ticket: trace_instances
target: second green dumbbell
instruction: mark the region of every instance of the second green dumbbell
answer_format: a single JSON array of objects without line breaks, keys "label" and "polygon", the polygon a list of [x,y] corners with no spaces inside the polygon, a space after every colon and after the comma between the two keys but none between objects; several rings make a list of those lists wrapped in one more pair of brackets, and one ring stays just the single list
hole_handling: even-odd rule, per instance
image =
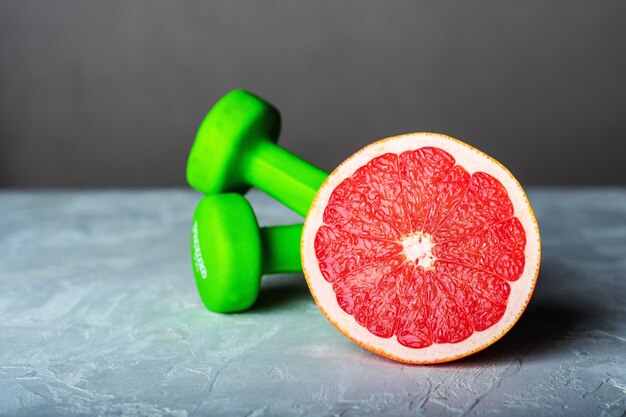
[{"label": "second green dumbbell", "polygon": [[302,272],[299,245],[302,228],[302,224],[266,227],[259,227],[252,207],[243,196],[233,193],[205,196],[197,206],[193,217],[191,240],[193,270],[200,297],[207,308],[212,311],[225,313],[245,310],[254,303],[258,295],[261,275]]}]

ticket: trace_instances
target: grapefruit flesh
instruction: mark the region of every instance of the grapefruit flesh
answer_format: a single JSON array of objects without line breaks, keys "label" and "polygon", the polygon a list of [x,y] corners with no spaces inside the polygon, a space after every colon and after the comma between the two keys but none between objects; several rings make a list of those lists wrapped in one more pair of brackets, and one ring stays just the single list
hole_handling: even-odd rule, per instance
[{"label": "grapefruit flesh", "polygon": [[305,276],[315,300],[328,319],[344,334],[366,348],[382,355],[407,363],[435,363],[453,360],[481,350],[496,341],[513,326],[527,305],[535,285],[539,267],[540,251],[539,232],[534,215],[522,188],[509,171],[493,159],[464,143],[444,135],[419,133],[386,139],[370,145],[349,158],[333,172],[319,190],[305,222],[302,238],[302,257]]}]

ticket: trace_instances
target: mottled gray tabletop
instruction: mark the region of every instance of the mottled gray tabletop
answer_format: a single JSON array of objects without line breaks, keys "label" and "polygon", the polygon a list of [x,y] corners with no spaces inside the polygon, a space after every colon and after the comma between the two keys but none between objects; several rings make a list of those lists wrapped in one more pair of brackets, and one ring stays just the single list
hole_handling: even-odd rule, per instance
[{"label": "mottled gray tabletop", "polygon": [[[184,190],[78,192],[0,192],[0,415],[19,416],[91,415],[138,416],[389,415],[624,416],[626,408],[626,189],[530,189],[530,197],[542,229],[543,261],[536,292],[523,318],[502,340],[481,353],[453,363],[434,366],[406,366],[366,352],[336,331],[317,309],[300,274],[266,277],[257,306],[245,313],[224,316],[206,311],[196,293],[189,257],[188,240],[190,220],[198,195]],[[262,224],[291,223],[301,219],[259,193],[250,196]]]}]

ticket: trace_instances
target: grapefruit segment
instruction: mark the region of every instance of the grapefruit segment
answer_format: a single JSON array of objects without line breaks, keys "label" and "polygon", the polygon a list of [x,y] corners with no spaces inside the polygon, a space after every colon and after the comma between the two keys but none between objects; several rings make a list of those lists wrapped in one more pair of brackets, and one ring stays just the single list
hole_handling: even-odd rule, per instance
[{"label": "grapefruit segment", "polygon": [[379,287],[383,287],[381,280],[385,278],[402,264],[402,258],[391,259],[383,265],[370,264],[346,274],[335,281],[333,285],[337,301],[348,314],[353,314],[378,295]]},{"label": "grapefruit segment", "polygon": [[395,331],[395,325],[398,305],[397,300],[397,295],[395,291],[395,281],[393,275],[390,274],[385,276],[373,285],[368,294],[369,298],[369,302],[361,304],[359,308],[354,314],[356,321],[367,328],[373,334],[380,337],[385,338],[391,337]]},{"label": "grapefruit segment", "polygon": [[507,280],[513,281],[519,278],[523,270],[525,261],[524,250],[526,237],[523,227],[517,218],[513,217],[472,235],[468,235],[439,244],[433,250],[435,256],[439,259],[453,261],[469,267],[476,268],[499,275]]},{"label": "grapefruit segment", "polygon": [[[431,329],[433,342],[438,344],[447,343],[457,343],[468,338],[472,334],[474,329],[464,313],[463,306],[459,301],[464,301],[455,299],[453,292],[446,288],[441,279],[431,270],[426,271],[426,280],[425,287],[426,299],[430,304],[429,324]],[[447,282],[447,287],[453,283]]]},{"label": "grapefruit segment", "polygon": [[399,296],[400,306],[399,313],[397,318],[396,331],[397,339],[400,344],[409,348],[418,349],[432,345],[432,340],[429,321],[430,307],[429,301],[426,297],[425,288],[425,270],[422,268],[414,268],[409,265],[405,265],[398,278],[397,292]]},{"label": "grapefruit segment", "polygon": [[410,232],[410,228],[404,220],[408,214],[405,206],[401,183],[397,181],[399,173],[398,168],[398,156],[394,154],[385,154],[373,159],[364,167],[358,169],[352,177],[353,183],[356,191],[364,195],[367,199],[375,205],[377,214],[379,214],[381,221],[389,223],[395,232],[392,237],[397,237]]},{"label": "grapefruit segment", "polygon": [[437,265],[437,273],[444,283],[452,283],[457,302],[464,307],[464,314],[472,324],[475,331],[482,331],[496,323],[504,313],[510,292],[510,287],[506,281],[499,277],[473,268],[469,268],[458,264],[441,261]]},{"label": "grapefruit segment", "polygon": [[429,198],[434,192],[432,183],[435,178],[443,176],[454,167],[454,161],[449,154],[435,148],[424,147],[414,151],[402,153],[399,157],[398,168],[400,175],[400,182],[403,190],[404,200],[408,214],[407,222],[411,225],[413,231],[423,229],[423,225],[428,213],[429,207]]},{"label": "grapefruit segment", "polygon": [[513,207],[505,188],[497,179],[483,172],[477,172],[472,175],[466,194],[460,203],[456,205],[453,211],[438,228],[437,233],[438,237],[441,242],[457,237],[475,233],[485,229],[495,223],[513,216]]},{"label": "grapefruit segment", "polygon": [[315,236],[315,249],[319,259],[319,267],[327,281],[332,283],[336,280],[342,278],[348,273],[362,272],[368,266],[376,271],[380,270],[380,264],[396,255],[399,263],[401,261],[400,254],[401,246],[395,242],[364,237],[335,228],[323,226]]},{"label": "grapefruit segment", "polygon": [[349,158],[332,173],[318,191],[304,225],[301,251],[305,277],[318,306],[336,328],[360,345],[385,356],[408,363],[433,363],[453,360],[485,348],[506,333],[521,315],[533,291],[539,267],[540,247],[538,226],[523,189],[506,169],[490,157],[455,139],[435,134],[411,134],[387,139],[370,145]]},{"label": "grapefruit segment", "polygon": [[400,234],[387,219],[384,213],[378,209],[378,205],[374,202],[369,200],[366,195],[359,191],[359,185],[352,179],[346,179],[340,186],[335,189],[331,197],[332,201],[328,206],[324,213],[324,222],[328,225],[333,227],[350,233],[367,237],[396,240]]},{"label": "grapefruit segment", "polygon": [[433,182],[429,196],[429,203],[423,228],[424,232],[433,235],[440,225],[445,225],[447,218],[453,214],[466,195],[470,182],[470,176],[461,166],[455,166],[439,179]]}]

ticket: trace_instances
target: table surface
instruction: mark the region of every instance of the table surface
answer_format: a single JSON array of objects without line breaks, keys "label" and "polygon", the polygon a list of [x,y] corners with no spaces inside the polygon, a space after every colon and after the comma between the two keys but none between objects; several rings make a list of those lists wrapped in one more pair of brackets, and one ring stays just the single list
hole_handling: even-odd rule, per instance
[{"label": "table surface", "polygon": [[[251,311],[223,316],[208,312],[198,299],[192,274],[188,246],[190,219],[199,195],[183,190],[0,192],[0,415],[23,416],[63,415],[186,416],[412,415],[623,416],[626,410],[626,189],[531,188],[529,195],[542,229],[543,259],[536,292],[523,318],[503,339],[483,352],[453,363],[429,366],[407,366],[372,354],[349,341],[331,326],[317,309],[300,274],[264,277],[260,299]],[[260,193],[249,195],[262,224],[284,224],[301,220]]]}]

